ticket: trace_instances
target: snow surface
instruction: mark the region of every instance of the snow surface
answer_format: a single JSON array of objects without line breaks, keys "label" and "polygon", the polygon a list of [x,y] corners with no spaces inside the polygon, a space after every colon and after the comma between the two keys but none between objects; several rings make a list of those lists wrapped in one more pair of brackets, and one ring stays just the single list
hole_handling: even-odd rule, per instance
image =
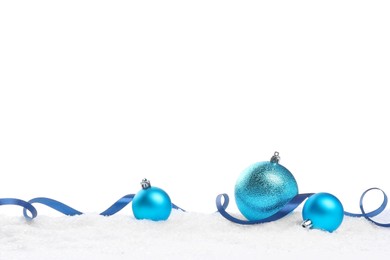
[{"label": "snow surface", "polygon": [[[362,218],[354,218],[346,217],[341,227],[335,233],[329,233],[317,230],[306,230],[300,227],[301,215],[299,210],[276,222],[252,226],[243,226],[232,223],[226,220],[217,213],[210,214],[186,213],[174,210],[168,221],[162,222],[142,221],[136,220],[133,216],[121,215],[106,217],[91,213],[73,217],[63,216],[59,217],[45,216],[38,216],[33,222],[27,222],[21,217],[0,215],[0,259],[153,259],[258,259],[262,258],[271,259],[286,257],[290,259],[390,259],[390,229],[377,227]],[[390,215],[386,212],[386,218]]]}]

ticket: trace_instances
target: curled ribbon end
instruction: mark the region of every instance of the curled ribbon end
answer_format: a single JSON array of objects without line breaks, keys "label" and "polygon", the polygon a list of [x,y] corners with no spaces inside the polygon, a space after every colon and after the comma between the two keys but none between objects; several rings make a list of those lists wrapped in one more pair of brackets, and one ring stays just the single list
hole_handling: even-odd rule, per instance
[{"label": "curled ribbon end", "polygon": [[[388,202],[388,198],[386,194],[382,189],[374,187],[374,188],[367,189],[361,196],[360,199],[359,203],[360,209],[362,213],[360,214],[345,212],[343,213],[347,216],[354,217],[363,217],[374,224],[381,227],[390,227],[390,223],[380,223],[372,219],[372,217],[374,217],[382,213],[386,208]],[[363,202],[364,198],[368,192],[372,191],[373,190],[378,190],[382,192],[383,196],[383,201],[382,203],[376,210],[366,213],[364,209],[364,205]]]}]

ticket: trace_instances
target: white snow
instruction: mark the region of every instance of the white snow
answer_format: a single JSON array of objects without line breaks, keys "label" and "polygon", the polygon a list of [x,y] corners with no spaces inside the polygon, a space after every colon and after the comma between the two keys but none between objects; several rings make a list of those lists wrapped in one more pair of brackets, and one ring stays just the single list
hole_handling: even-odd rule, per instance
[{"label": "white snow", "polygon": [[[162,222],[140,221],[131,216],[121,214],[109,217],[105,217],[90,213],[84,215],[72,217],[64,216],[59,217],[45,216],[39,216],[32,222],[27,222],[21,217],[0,215],[0,259],[146,259],[270,259],[285,257],[292,259],[390,259],[390,229],[377,227],[362,218],[352,218],[346,217],[341,227],[335,233],[329,233],[317,230],[306,230],[300,227],[301,218],[300,209],[285,218],[273,223],[251,226],[241,226],[227,221],[217,213],[210,214],[186,213],[174,210],[168,221]],[[384,218],[390,216],[387,211]]]}]

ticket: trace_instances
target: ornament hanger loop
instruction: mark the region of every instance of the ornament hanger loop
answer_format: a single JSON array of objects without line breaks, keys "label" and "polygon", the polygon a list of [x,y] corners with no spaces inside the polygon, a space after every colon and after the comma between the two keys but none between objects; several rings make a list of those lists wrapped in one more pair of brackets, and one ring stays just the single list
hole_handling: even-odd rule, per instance
[{"label": "ornament hanger loop", "polygon": [[275,151],[273,156],[272,156],[270,160],[272,164],[273,163],[279,163],[280,159],[279,152]]}]

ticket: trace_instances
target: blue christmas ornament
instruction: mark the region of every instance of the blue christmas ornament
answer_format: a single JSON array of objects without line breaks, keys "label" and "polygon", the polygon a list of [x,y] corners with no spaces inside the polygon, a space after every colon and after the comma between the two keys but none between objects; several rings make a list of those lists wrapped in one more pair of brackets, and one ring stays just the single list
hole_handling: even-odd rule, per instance
[{"label": "blue christmas ornament", "polygon": [[302,214],[304,221],[302,224],[303,227],[308,228],[314,228],[332,232],[338,228],[341,224],[343,220],[344,214],[344,210],[342,204],[337,197],[331,194],[327,193],[317,193],[308,198],[303,208]]},{"label": "blue christmas ornament", "polygon": [[132,202],[132,207],[135,218],[140,219],[146,219],[156,221],[167,220],[170,215],[172,209],[172,205],[171,200],[167,193],[163,190],[159,188],[155,187],[151,187],[150,183],[147,179],[143,179],[141,183],[143,189],[137,193],[134,198]]},{"label": "blue christmas ornament", "polygon": [[289,170],[279,164],[280,157],[277,151],[271,159],[271,161],[259,162],[250,166],[242,172],[237,181],[235,187],[235,198],[239,211],[249,220],[260,220],[271,216],[277,212],[293,198],[298,194],[298,188],[296,180]]}]

